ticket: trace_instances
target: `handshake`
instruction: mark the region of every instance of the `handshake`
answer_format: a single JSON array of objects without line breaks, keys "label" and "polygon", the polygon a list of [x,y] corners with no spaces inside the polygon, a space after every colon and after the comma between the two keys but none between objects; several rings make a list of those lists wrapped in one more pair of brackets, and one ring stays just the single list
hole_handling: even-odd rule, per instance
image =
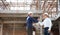
[{"label": "handshake", "polygon": [[38,29],[42,26],[42,22],[40,22],[40,18],[39,16],[37,20],[39,21],[37,23],[33,23],[33,26],[37,29]]},{"label": "handshake", "polygon": [[41,22],[37,22],[39,23],[33,23],[33,26],[37,29],[39,29],[41,25]]}]

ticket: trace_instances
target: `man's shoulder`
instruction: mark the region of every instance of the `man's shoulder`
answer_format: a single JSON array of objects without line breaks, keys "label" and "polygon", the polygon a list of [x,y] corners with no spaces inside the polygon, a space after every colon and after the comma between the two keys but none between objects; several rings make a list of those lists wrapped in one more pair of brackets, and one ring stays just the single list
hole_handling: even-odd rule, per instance
[{"label": "man's shoulder", "polygon": [[28,15],[27,20],[30,18]]},{"label": "man's shoulder", "polygon": [[31,19],[33,18],[28,16],[27,18],[28,19],[26,20]]},{"label": "man's shoulder", "polygon": [[44,19],[47,21],[51,21],[51,19],[49,18]]},{"label": "man's shoulder", "polygon": [[45,18],[48,19],[50,18]]}]

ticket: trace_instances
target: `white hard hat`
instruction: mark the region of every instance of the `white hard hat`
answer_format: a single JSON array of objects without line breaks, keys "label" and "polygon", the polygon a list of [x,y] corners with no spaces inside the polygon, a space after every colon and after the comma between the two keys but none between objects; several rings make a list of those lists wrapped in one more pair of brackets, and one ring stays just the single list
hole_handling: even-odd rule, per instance
[{"label": "white hard hat", "polygon": [[31,13],[33,14],[33,12],[28,12],[28,14],[32,14]]},{"label": "white hard hat", "polygon": [[48,13],[45,13],[43,14],[48,15]]}]

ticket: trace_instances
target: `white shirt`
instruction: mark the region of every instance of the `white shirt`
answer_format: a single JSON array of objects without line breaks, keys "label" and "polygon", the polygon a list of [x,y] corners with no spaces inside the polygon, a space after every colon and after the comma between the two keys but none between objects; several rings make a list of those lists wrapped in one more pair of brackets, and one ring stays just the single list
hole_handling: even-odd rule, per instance
[{"label": "white shirt", "polygon": [[49,19],[51,18],[47,18],[41,23],[40,24],[40,25],[44,25],[44,28],[49,27],[48,31],[49,30],[51,30],[52,24],[51,20]]}]

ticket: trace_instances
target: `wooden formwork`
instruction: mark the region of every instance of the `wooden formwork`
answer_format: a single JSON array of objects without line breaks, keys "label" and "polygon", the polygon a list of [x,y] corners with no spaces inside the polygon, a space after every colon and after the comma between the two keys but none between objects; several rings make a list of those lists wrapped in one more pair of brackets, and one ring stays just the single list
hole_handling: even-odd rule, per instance
[{"label": "wooden formwork", "polygon": [[[27,34],[26,31],[26,27],[25,29],[26,25],[25,27],[25,22],[21,23],[23,22],[17,22],[20,21],[25,21],[26,19],[26,17],[20,18],[22,17],[4,17],[0,18],[0,35],[26,35]],[[6,21],[7,21],[7,23],[3,22]],[[12,22],[11,23],[11,21],[12,21]],[[16,23],[15,24],[15,22],[16,22]]]},{"label": "wooden formwork", "polygon": [[27,34],[26,31],[25,27],[23,23],[1,23],[0,26],[0,35],[26,35]]}]

